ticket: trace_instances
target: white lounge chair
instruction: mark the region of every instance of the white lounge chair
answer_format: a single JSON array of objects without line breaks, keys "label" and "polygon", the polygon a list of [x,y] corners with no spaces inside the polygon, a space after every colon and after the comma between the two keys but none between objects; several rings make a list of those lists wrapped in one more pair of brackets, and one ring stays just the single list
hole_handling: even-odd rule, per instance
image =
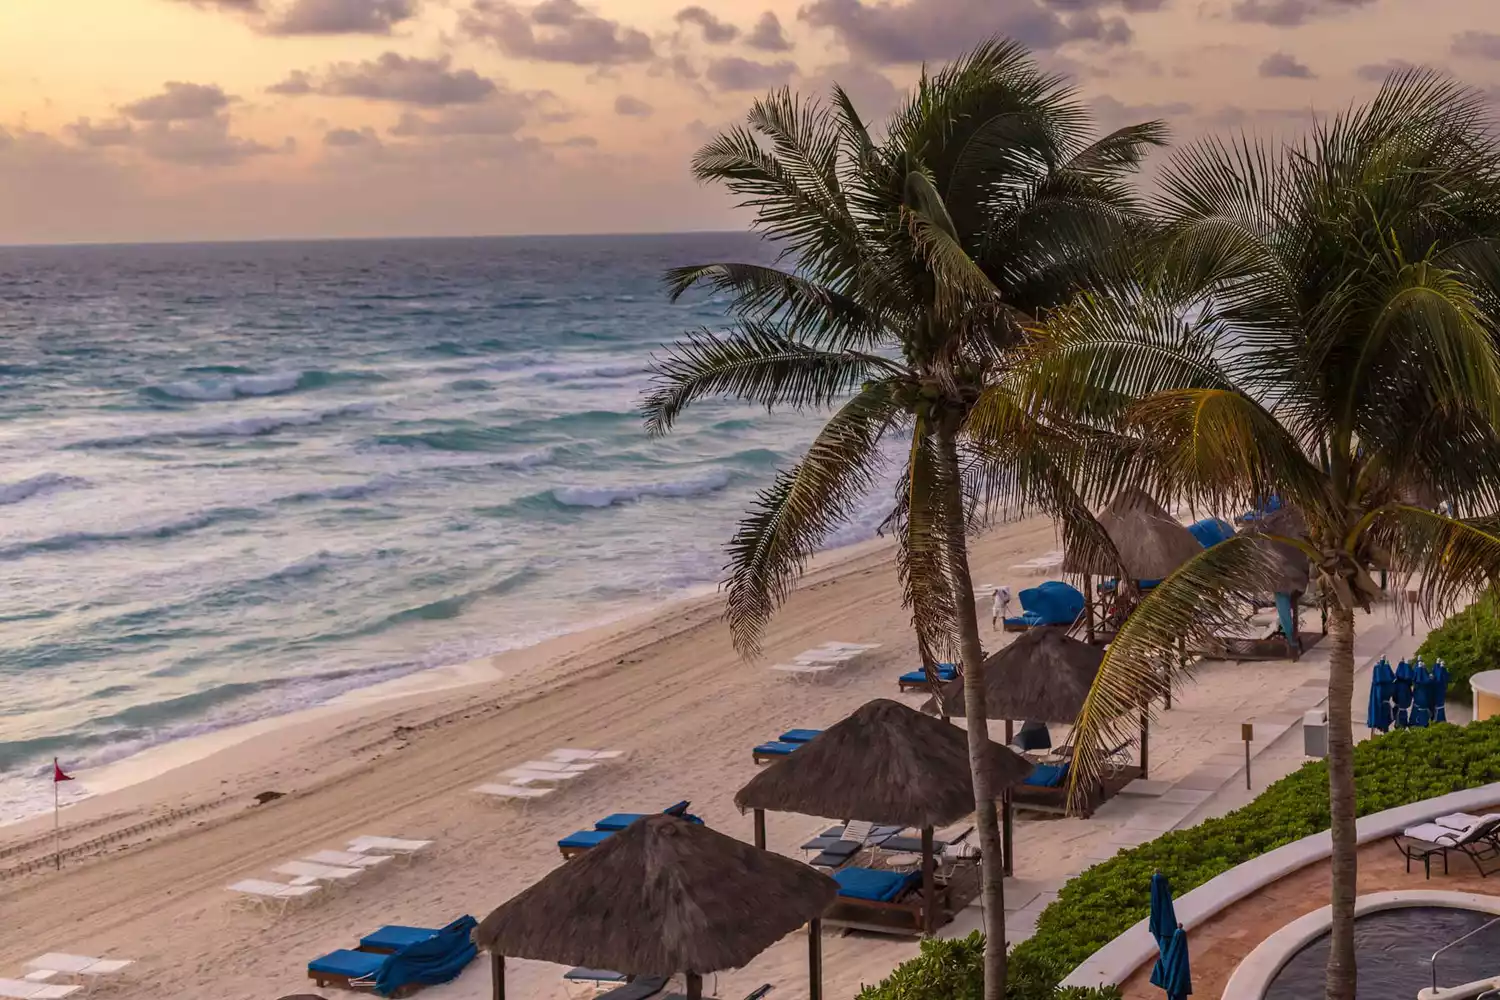
[{"label": "white lounge chair", "polygon": [[792,658],[792,662],[799,665],[816,664],[826,664],[837,665],[849,662],[863,655],[857,651],[809,650],[797,655]]},{"label": "white lounge chair", "polygon": [[836,641],[828,642],[822,644],[822,648],[843,651],[867,652],[881,647],[879,643],[852,643]]},{"label": "white lounge chair", "polygon": [[520,767],[507,770],[502,774],[511,779],[511,783],[522,785],[533,783],[560,782],[572,780],[583,777],[586,772],[580,771],[541,771]]},{"label": "white lounge chair", "polygon": [[417,840],[365,835],[350,841],[348,850],[355,853],[381,852],[401,857],[411,857],[433,844],[432,840]]},{"label": "white lounge chair", "polygon": [[516,801],[524,803],[545,797],[555,792],[556,787],[533,787],[505,784],[484,784],[473,789],[474,792],[487,796],[494,800],[503,802]]},{"label": "white lounge chair", "polygon": [[114,959],[105,959],[62,953],[48,953],[25,963],[26,967],[33,970],[24,977],[27,982],[50,982],[61,976],[66,976],[73,984],[83,984],[90,991],[99,978],[115,975],[132,964],[134,960]]},{"label": "white lounge chair", "polygon": [[614,750],[598,750],[578,748],[560,748],[549,752],[548,756],[556,760],[567,763],[586,761],[603,761],[617,759],[625,756],[626,751]]},{"label": "white lounge chair", "polygon": [[585,772],[599,765],[595,762],[590,761],[576,762],[565,762],[554,760],[527,760],[517,767],[526,770],[553,772]]},{"label": "white lounge chair", "polygon": [[334,850],[321,850],[299,860],[330,866],[353,868],[373,868],[393,860],[391,855],[367,854]]},{"label": "white lounge chair", "polygon": [[245,879],[228,886],[229,891],[236,893],[234,901],[244,906],[268,908],[276,907],[283,913],[291,902],[309,897],[320,889],[317,885],[294,885],[258,879]]},{"label": "white lounge chair", "polygon": [[795,677],[808,678],[815,677],[833,671],[836,665],[831,664],[783,664],[773,664],[770,669],[789,674]]},{"label": "white lounge chair", "polygon": [[79,985],[52,984],[32,980],[0,979],[0,997],[9,998],[16,1000],[60,1000],[81,991],[83,987]]},{"label": "white lounge chair", "polygon": [[291,861],[275,867],[273,871],[278,874],[293,876],[293,884],[309,884],[315,882],[326,882],[332,884],[349,884],[364,874],[365,868],[331,866],[302,861]]}]

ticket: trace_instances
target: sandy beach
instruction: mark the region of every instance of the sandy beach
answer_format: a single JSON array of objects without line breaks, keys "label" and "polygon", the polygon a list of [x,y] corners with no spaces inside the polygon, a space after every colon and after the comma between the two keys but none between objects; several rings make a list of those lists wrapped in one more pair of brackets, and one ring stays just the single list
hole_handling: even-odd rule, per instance
[{"label": "sandy beach", "polygon": [[[443,691],[409,680],[401,697],[357,699],[246,733],[220,735],[217,751],[63,810],[63,871],[51,870],[51,817],[0,829],[0,975],[46,950],[137,958],[133,974],[114,987],[124,996],[265,999],[306,990],[305,962],[385,923],[438,926],[466,912],[481,916],[560,863],[555,840],[609,812],[657,810],[683,798],[713,827],[749,841],[752,823],[732,806],[733,793],[756,772],[748,749],[789,727],[827,725],[873,697],[896,697],[895,675],[914,663],[915,649],[887,543],[878,541],[825,555],[772,625],[763,662],[745,663],[734,653],[715,595],[667,605],[658,611],[426,678]],[[1290,690],[1318,676],[1320,656],[1294,664],[1206,664],[1152,733],[1153,778],[1174,781],[1237,738],[1237,720],[1274,710]],[[228,914],[226,885],[243,877],[273,878],[272,867],[365,834],[431,839],[435,844],[409,867],[390,866],[282,918]],[[627,754],[527,809],[489,804],[470,790],[503,769],[565,746],[624,750]],[[1058,879],[1113,851],[1109,820],[1051,819],[1018,825],[1016,873],[1029,879]],[[916,952],[915,942],[850,934],[824,941],[826,996],[849,997]],[[1007,567],[1057,547],[1051,522],[1034,520],[1001,527],[976,542],[975,580],[1029,585]],[[727,999],[771,981],[778,999],[806,997],[805,945],[794,937],[709,985]],[[862,661],[814,682],[798,682],[766,666],[831,639],[882,644]],[[512,963],[512,995],[545,999],[568,996],[556,966]],[[768,846],[787,854],[827,822],[815,817],[771,815]],[[487,974],[477,962],[461,979],[430,994],[464,1000],[488,996]],[[147,758],[80,778],[113,787],[162,765]],[[984,615],[987,645],[1003,643]],[[282,793],[271,802],[255,804],[262,792]]]}]

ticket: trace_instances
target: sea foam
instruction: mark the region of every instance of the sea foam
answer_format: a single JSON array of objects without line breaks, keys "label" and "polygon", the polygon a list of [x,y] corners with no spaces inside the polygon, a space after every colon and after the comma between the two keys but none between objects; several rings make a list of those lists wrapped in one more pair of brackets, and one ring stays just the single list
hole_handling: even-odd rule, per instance
[{"label": "sea foam", "polygon": [[553,489],[552,494],[555,501],[563,506],[602,508],[617,504],[632,502],[651,497],[670,498],[683,498],[704,495],[727,488],[731,478],[729,470],[715,469],[701,475],[674,481],[618,486],[572,486]]}]

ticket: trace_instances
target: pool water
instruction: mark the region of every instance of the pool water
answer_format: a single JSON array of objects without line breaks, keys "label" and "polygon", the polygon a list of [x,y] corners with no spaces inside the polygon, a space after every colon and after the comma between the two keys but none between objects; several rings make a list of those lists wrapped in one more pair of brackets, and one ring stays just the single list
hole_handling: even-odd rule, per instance
[{"label": "pool water", "polygon": [[[1355,934],[1358,976],[1357,1000],[1415,1000],[1419,991],[1433,985],[1428,961],[1439,948],[1495,919],[1497,915],[1446,907],[1412,907],[1373,912],[1356,918]],[[1500,923],[1442,954],[1437,963],[1438,985],[1448,987],[1500,975]],[[1329,936],[1325,933],[1301,949],[1276,975],[1263,1000],[1309,1000],[1323,995],[1325,969],[1329,952]]]}]

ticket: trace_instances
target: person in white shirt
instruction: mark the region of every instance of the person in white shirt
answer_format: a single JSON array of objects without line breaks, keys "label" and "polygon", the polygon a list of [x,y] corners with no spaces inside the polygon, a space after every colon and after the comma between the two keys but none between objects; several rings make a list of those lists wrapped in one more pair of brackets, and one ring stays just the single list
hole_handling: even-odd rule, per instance
[{"label": "person in white shirt", "polygon": [[996,628],[1003,619],[1009,616],[1009,610],[1011,598],[1011,593],[1008,586],[1003,585],[996,588],[993,593],[992,628]]}]

